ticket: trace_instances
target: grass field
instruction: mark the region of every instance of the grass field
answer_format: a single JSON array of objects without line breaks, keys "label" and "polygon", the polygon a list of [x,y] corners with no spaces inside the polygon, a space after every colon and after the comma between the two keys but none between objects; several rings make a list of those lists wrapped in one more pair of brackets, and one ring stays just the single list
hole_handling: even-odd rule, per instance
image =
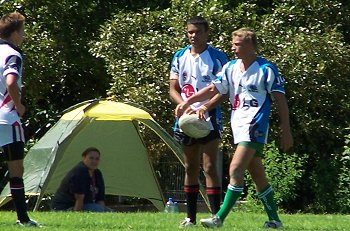
[{"label": "grass field", "polygon": [[[32,219],[39,221],[44,225],[43,229],[52,231],[59,230],[67,231],[86,230],[93,230],[97,231],[104,230],[140,230],[144,231],[165,230],[178,230],[178,223],[185,217],[185,213],[170,214],[150,212],[120,213],[98,213],[50,212],[32,212],[30,215]],[[327,215],[295,214],[291,215],[283,214],[281,216],[285,226],[284,230],[328,230],[330,231],[339,230],[350,231],[350,215]],[[262,226],[266,218],[264,214],[241,212],[230,213],[223,226],[218,230],[229,231],[264,230]],[[14,225],[16,216],[14,212],[10,212],[0,211],[0,231],[15,230],[23,230],[24,228]],[[199,224],[189,230],[207,230]],[[198,219],[207,217],[208,213],[198,213]],[[25,228],[31,230],[36,228]]]}]

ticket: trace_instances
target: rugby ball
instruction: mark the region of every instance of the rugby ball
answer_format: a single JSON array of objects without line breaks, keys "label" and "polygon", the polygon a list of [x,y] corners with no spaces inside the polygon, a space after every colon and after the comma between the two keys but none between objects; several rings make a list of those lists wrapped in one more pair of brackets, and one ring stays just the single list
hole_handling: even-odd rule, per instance
[{"label": "rugby ball", "polygon": [[180,128],[187,136],[198,139],[198,138],[202,138],[206,136],[210,133],[210,125],[208,121],[199,119],[197,114],[183,114],[179,119],[179,126]]}]

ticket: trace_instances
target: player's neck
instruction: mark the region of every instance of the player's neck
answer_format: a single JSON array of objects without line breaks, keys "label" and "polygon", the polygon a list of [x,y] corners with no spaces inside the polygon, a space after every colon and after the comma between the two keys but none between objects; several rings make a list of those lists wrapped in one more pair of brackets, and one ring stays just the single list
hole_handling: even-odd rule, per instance
[{"label": "player's neck", "polygon": [[252,63],[255,62],[256,58],[257,60],[257,56],[255,53],[254,55],[250,55],[243,58],[242,59],[242,63],[241,70],[243,71],[247,70]]},{"label": "player's neck", "polygon": [[206,50],[208,45],[206,43],[202,45],[194,46],[192,44],[191,50],[191,54],[194,56],[196,56],[200,54]]}]

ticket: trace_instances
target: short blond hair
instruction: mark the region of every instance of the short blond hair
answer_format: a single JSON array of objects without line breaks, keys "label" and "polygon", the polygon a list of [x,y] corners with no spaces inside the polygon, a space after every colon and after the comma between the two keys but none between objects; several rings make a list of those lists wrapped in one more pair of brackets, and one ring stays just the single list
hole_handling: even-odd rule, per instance
[{"label": "short blond hair", "polygon": [[235,37],[240,37],[244,39],[244,40],[252,43],[255,49],[256,47],[257,49],[257,38],[256,34],[252,29],[243,27],[245,28],[241,28],[232,32],[232,38]]}]

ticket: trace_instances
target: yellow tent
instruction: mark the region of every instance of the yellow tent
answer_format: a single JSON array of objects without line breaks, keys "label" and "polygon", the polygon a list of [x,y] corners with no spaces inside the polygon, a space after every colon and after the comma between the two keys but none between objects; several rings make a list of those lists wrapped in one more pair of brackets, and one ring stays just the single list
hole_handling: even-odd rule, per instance
[{"label": "yellow tent", "polygon": [[[164,129],[153,120],[149,113],[139,108],[126,104],[112,101],[98,100],[93,100],[78,104],[66,110],[66,112],[60,119],[29,151],[24,160],[25,173],[24,178],[25,187],[27,195],[39,195],[35,209],[37,209],[44,194],[53,194],[68,171],[81,160],[82,151],[91,146],[97,147],[101,152],[101,158],[100,169],[104,175],[106,190],[106,194],[137,197],[148,199],[158,210],[163,210],[165,201],[163,194],[149,158],[148,152],[140,132],[139,125],[143,124],[157,134],[173,152],[182,164],[182,152],[181,148]],[[10,200],[8,184],[0,194],[0,206]]]}]

